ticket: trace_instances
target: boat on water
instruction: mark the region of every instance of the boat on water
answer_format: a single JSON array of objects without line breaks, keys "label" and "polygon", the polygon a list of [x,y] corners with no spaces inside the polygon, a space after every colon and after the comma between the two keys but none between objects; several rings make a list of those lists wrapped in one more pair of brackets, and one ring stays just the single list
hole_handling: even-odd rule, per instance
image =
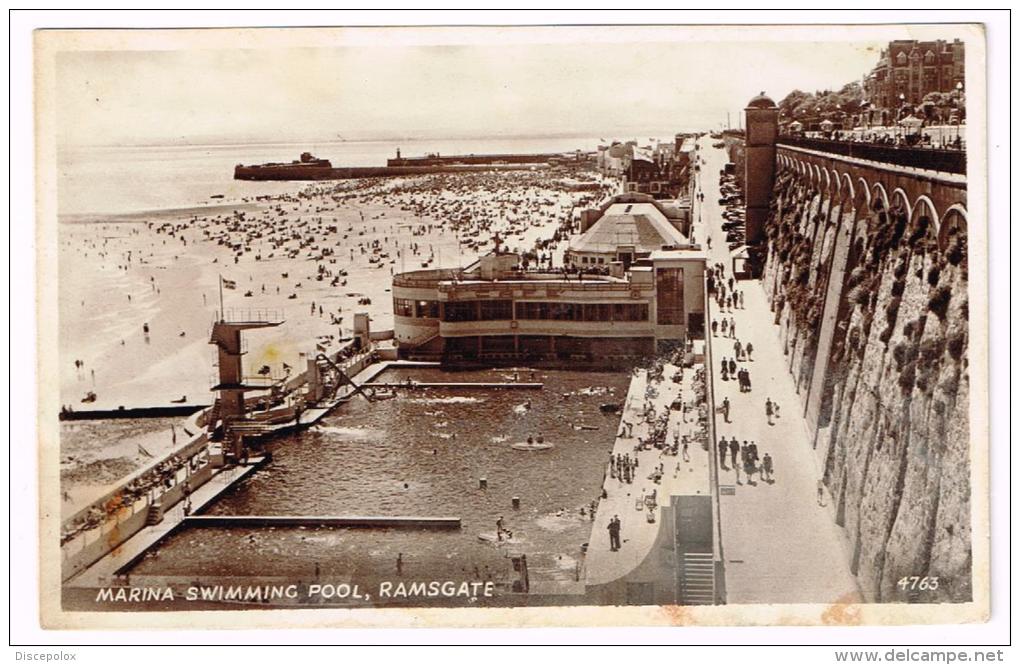
[{"label": "boat on water", "polygon": [[551,449],[555,447],[554,444],[545,442],[524,441],[522,442],[517,442],[510,445],[511,449],[523,451],[538,451]]},{"label": "boat on water", "polygon": [[508,535],[504,532],[503,538],[498,538],[495,531],[480,532],[477,538],[481,541],[496,544],[497,546],[502,545],[511,545],[520,544],[522,541],[518,539],[514,538],[512,534]]}]

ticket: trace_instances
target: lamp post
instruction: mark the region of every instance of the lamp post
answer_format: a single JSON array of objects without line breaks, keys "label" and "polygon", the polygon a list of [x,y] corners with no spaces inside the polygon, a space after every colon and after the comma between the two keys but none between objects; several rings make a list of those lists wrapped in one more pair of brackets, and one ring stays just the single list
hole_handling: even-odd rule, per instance
[{"label": "lamp post", "polygon": [[[900,92],[899,98],[900,106],[897,115],[897,119],[896,121],[899,128],[903,128],[899,121],[902,114],[905,103],[905,94]],[[905,130],[902,135],[905,142]]]},{"label": "lamp post", "polygon": [[964,87],[962,81],[958,81],[955,87],[957,92],[957,105],[958,109],[956,119],[955,139],[953,143],[960,147],[960,137],[959,128],[961,120],[961,112],[959,106],[959,101],[962,96],[963,89]]}]

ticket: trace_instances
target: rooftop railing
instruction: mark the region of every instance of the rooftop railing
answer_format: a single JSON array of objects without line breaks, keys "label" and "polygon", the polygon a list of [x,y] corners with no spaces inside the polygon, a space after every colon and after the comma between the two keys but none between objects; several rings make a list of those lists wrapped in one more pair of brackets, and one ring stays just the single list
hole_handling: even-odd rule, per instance
[{"label": "rooftop railing", "polygon": [[874,143],[843,141],[836,141],[827,139],[787,136],[781,136],[776,140],[779,146],[790,146],[894,165],[958,174],[966,174],[966,152],[961,150],[950,150],[939,148],[928,148],[917,146],[897,146]]},{"label": "rooftop railing", "polygon": [[280,323],[284,322],[284,314],[283,310],[273,309],[256,309],[226,308],[221,312],[217,312],[217,321],[229,323],[251,323],[255,322]]}]

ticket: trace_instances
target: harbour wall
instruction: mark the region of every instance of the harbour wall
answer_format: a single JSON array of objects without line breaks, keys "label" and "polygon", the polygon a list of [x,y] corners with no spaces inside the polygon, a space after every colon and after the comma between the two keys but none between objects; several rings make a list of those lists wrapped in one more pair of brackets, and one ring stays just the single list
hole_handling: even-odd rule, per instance
[{"label": "harbour wall", "polygon": [[235,167],[234,180],[279,181],[305,181],[359,179],[422,175],[441,173],[459,173],[520,170],[525,169],[537,170],[551,168],[548,164],[529,164],[490,164],[482,165],[446,164],[422,166],[350,167],[324,168],[320,167],[265,167],[240,165]]},{"label": "harbour wall", "polygon": [[968,344],[967,190],[965,176],[873,162],[780,144],[766,228],[767,256],[763,281],[810,431],[823,479],[835,503],[835,520],[845,530],[851,566],[868,601],[879,602],[903,599],[897,581],[908,576],[939,577],[939,588],[909,598],[921,602],[971,600],[970,458]]}]

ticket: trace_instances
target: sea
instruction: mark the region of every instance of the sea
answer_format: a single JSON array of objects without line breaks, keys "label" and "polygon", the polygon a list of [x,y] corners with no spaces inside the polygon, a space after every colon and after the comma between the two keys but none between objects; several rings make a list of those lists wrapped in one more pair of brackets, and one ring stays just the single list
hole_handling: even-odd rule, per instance
[{"label": "sea", "polygon": [[411,157],[434,153],[445,155],[498,153],[513,154],[550,152],[593,151],[603,141],[598,137],[531,137],[527,138],[444,139],[402,139],[367,141],[328,141],[322,142],[68,147],[59,149],[57,159],[57,209],[62,221],[91,221],[102,216],[187,208],[219,202],[229,203],[260,195],[279,194],[300,189],[304,183],[235,181],[232,177],[235,165],[293,161],[304,151],[329,160],[336,166],[382,166],[400,149],[402,156]]}]

